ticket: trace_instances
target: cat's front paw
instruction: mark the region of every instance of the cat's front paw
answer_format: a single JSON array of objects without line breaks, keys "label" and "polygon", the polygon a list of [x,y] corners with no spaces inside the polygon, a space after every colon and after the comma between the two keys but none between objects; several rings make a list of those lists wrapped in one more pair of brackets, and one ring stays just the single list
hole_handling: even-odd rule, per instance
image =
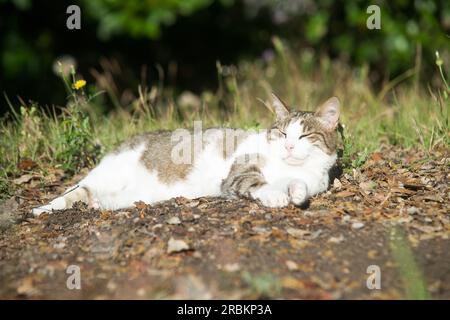
[{"label": "cat's front paw", "polygon": [[253,198],[259,200],[264,206],[271,207],[286,207],[289,203],[289,195],[285,192],[281,190],[275,189],[265,186],[264,186],[252,193]]},{"label": "cat's front paw", "polygon": [[288,187],[288,193],[293,204],[299,206],[305,203],[307,199],[308,195],[308,192],[307,187],[305,183],[300,181],[295,181],[291,183],[290,183]]}]

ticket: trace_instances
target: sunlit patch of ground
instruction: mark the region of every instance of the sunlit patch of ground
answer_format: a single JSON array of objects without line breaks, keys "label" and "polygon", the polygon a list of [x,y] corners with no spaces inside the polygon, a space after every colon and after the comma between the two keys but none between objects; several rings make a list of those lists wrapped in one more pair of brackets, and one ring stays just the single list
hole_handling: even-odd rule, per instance
[{"label": "sunlit patch of ground", "polygon": [[[424,161],[425,156],[416,150],[402,151],[386,147],[379,153],[373,153],[361,168],[342,175],[329,191],[312,199],[307,210],[291,206],[282,210],[265,208],[252,201],[205,198],[190,200],[179,198],[151,206],[140,203],[132,209],[115,212],[90,210],[80,204],[74,208],[35,218],[25,215],[25,210],[36,203],[34,199],[44,196],[43,190],[61,191],[65,186],[52,185],[42,188],[32,184],[24,185],[19,205],[9,202],[9,209],[4,206],[2,210],[17,210],[17,221],[0,233],[0,298],[188,298],[197,299],[220,298],[303,298],[307,299],[364,298],[450,298],[450,216],[448,208],[449,198],[449,156],[447,150],[435,151],[430,160]],[[69,290],[66,285],[69,275],[65,272],[69,265],[79,265],[81,273],[81,290]],[[381,273],[381,289],[367,289],[367,268],[372,265],[379,266]]]}]

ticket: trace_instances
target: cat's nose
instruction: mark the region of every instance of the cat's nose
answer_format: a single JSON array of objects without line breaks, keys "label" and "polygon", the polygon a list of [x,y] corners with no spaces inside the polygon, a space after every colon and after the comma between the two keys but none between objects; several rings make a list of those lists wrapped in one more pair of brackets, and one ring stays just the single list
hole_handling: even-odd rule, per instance
[{"label": "cat's nose", "polygon": [[293,150],[294,148],[294,144],[292,143],[286,143],[285,146],[286,150],[289,152]]}]

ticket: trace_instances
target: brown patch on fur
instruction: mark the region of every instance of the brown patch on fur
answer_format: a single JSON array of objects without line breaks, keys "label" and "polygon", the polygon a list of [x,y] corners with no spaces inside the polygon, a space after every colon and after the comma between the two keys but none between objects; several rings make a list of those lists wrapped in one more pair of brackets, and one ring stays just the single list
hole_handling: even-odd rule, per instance
[{"label": "brown patch on fur", "polygon": [[[126,150],[134,149],[145,143],[145,145],[141,158],[142,162],[148,170],[157,172],[158,179],[162,182],[167,184],[171,184],[185,178],[191,171],[195,163],[196,158],[194,146],[194,130],[187,130],[190,134],[190,139],[185,139],[171,142],[173,131],[157,131],[145,133],[134,137],[121,145],[115,152],[119,153]],[[233,154],[237,147],[249,133],[239,129],[239,134],[235,137],[229,134],[232,132],[227,130],[237,130],[229,128],[210,128],[203,130],[202,135],[203,139],[202,144],[203,149],[212,143],[216,144],[217,149],[222,150],[221,154],[224,159],[229,157]],[[191,159],[190,163],[175,163],[172,159],[172,149],[176,146],[186,150],[191,147]],[[184,142],[184,146],[179,144]],[[197,150],[197,154],[202,150]]]}]

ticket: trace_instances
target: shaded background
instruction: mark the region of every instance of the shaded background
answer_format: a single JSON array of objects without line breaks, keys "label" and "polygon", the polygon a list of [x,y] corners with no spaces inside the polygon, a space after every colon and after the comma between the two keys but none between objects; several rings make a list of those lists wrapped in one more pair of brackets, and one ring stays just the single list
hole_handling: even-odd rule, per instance
[{"label": "shaded background", "polygon": [[[273,54],[273,36],[277,35],[288,42],[301,58],[316,61],[323,55],[355,66],[367,68],[374,87],[396,77],[420,63],[421,82],[430,81],[437,49],[448,60],[450,20],[450,2],[425,0],[366,1],[292,0],[166,0],[145,1],[137,0],[52,1],[46,0],[0,0],[0,89],[3,95],[0,99],[1,114],[8,108],[3,92],[13,101],[19,96],[26,101],[32,100],[44,105],[64,105],[66,97],[62,82],[52,70],[56,60],[71,57],[77,62],[77,70],[90,84],[99,80],[98,75],[107,72],[115,73],[118,86],[135,89],[140,83],[159,83],[173,88],[175,93],[187,90],[197,92],[207,89],[214,90],[217,85],[217,60],[224,64],[234,64],[246,59],[270,59]],[[81,30],[67,30],[66,25],[66,7],[75,3],[81,7]],[[367,30],[367,6],[377,3],[381,8],[381,30]],[[105,108],[112,108],[114,103],[108,103]]]}]

